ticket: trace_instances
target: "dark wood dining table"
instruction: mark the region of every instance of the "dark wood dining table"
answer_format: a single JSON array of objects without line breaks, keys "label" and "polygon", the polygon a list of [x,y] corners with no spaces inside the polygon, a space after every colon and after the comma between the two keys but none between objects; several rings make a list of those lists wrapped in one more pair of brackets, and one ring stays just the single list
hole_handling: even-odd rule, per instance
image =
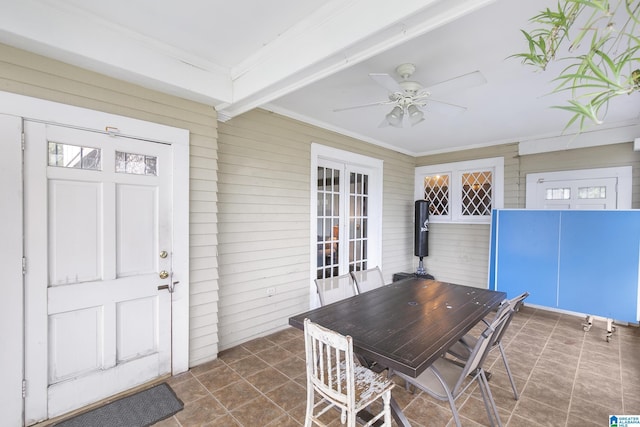
[{"label": "dark wood dining table", "polygon": [[[361,357],[413,377],[417,377],[506,298],[506,294],[502,292],[426,279],[411,277],[390,284],[289,318],[290,326],[303,329],[305,317],[325,327],[353,338],[354,350]],[[393,415],[399,425],[409,425],[397,403],[392,399]]]}]

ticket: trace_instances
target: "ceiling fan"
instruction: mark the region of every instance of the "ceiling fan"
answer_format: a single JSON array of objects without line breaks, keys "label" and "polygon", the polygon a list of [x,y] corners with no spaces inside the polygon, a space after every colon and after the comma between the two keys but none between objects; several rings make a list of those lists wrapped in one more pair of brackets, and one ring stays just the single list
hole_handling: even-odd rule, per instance
[{"label": "ceiling fan", "polygon": [[431,98],[432,93],[443,93],[454,90],[460,90],[480,85],[486,83],[484,76],[478,71],[473,72],[441,82],[427,88],[423,87],[419,82],[410,80],[416,69],[415,64],[405,63],[396,67],[396,72],[402,80],[398,81],[388,74],[384,73],[370,73],[369,76],[377,83],[386,88],[389,92],[387,100],[344,108],[334,109],[335,112],[380,105],[393,105],[392,109],[386,116],[380,127],[389,126],[403,128],[404,116],[413,127],[424,120],[424,108],[428,107],[429,111],[438,111],[445,114],[465,112],[466,107],[437,100]]}]

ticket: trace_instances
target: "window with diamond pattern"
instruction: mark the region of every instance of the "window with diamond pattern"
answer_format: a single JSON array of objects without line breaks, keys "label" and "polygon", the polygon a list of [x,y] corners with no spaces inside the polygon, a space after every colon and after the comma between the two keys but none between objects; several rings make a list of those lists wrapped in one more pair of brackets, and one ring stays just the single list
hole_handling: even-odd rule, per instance
[{"label": "window with diamond pattern", "polygon": [[492,158],[479,160],[420,167],[416,168],[416,197],[430,201],[430,220],[434,222],[458,222],[489,223],[492,210],[503,207],[503,181],[504,158]]},{"label": "window with diamond pattern", "polygon": [[492,171],[481,171],[479,172],[463,173],[461,177],[462,185],[461,195],[462,201],[462,215],[465,216],[483,216],[490,215],[492,207]]}]

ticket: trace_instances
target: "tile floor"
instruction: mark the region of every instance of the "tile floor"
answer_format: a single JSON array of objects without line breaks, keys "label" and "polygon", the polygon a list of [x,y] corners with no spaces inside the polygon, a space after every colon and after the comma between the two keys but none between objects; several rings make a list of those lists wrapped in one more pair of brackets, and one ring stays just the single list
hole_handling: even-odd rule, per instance
[{"label": "tile floor", "polygon": [[[618,326],[611,342],[606,343],[606,322],[596,320],[588,333],[583,331],[581,318],[532,308],[525,306],[514,318],[503,340],[521,398],[515,401],[497,348],[485,365],[492,374],[490,385],[504,425],[518,427],[538,426],[573,427],[608,426],[608,414],[640,415],[640,328]],[[199,366],[168,381],[185,404],[185,409],[172,417],[155,425],[159,427],[180,426],[241,426],[248,427],[271,426],[299,426],[303,424],[305,413],[305,374],[303,332],[290,328],[222,352],[217,360]],[[414,426],[454,426],[447,402],[437,401],[422,393],[409,394],[402,386],[394,388],[393,394]],[[457,401],[463,426],[489,425],[478,389],[475,386]],[[340,426],[338,411],[331,426]]]}]

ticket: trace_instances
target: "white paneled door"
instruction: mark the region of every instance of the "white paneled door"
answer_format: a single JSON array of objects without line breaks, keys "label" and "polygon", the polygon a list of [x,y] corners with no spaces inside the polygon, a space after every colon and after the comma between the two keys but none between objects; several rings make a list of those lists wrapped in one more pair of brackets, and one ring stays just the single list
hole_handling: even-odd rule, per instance
[{"label": "white paneled door", "polygon": [[526,209],[567,209],[590,210],[631,209],[631,190],[632,172],[631,167],[614,167],[607,168],[527,174],[526,181]]},{"label": "white paneled door", "polygon": [[171,372],[171,349],[172,229],[172,153],[169,145],[28,121],[25,125],[25,247],[28,266],[25,278],[26,332],[25,366],[27,385],[25,404],[26,424],[54,417],[125,390]]}]

